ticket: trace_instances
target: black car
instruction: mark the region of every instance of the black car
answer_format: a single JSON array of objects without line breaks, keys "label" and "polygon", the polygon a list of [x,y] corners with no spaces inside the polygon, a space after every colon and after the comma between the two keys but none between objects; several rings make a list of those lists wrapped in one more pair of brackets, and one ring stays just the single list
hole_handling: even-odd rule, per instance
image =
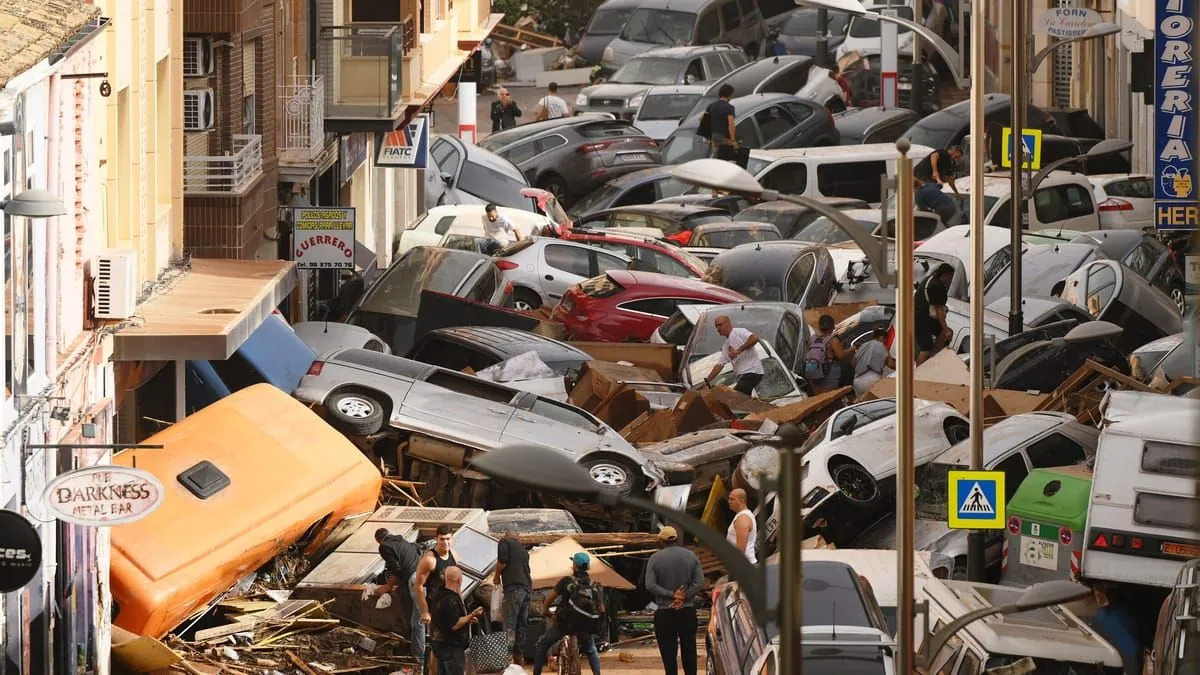
[{"label": "black car", "polygon": [[[732,99],[731,103],[736,111],[735,121],[737,141],[741,147],[756,149],[794,148],[837,145],[839,137],[831,113],[818,103],[789,94],[759,93]],[[709,142],[696,134],[703,112],[692,116],[681,124],[663,144],[661,154],[664,164],[673,165],[710,156]]]},{"label": "black car", "polygon": [[[768,28],[779,33],[779,42],[783,44],[789,54],[802,55],[812,57],[817,57],[818,9],[804,7],[793,9],[768,21]],[[827,42],[826,63],[834,63],[836,50],[844,42],[849,21],[849,14],[842,12],[827,12],[827,28],[829,36]]]},{"label": "black car", "polygon": [[874,106],[863,108],[853,108],[834,115],[834,123],[839,132],[841,145],[854,145],[874,143],[895,142],[920,118],[915,112],[906,108],[886,108]]},{"label": "black car", "polygon": [[[903,137],[913,144],[922,145],[936,149],[943,149],[962,144],[970,131],[970,100],[951,105],[923,118],[910,127]],[[1007,94],[987,94],[984,98],[984,111],[985,121],[988,126],[1006,127],[1011,125],[1011,100]],[[1040,129],[1043,133],[1059,135],[1063,133],[1053,116],[1037,106],[1029,105],[1027,109],[1026,122],[1027,128]],[[1048,161],[1043,152],[1042,162]]]},{"label": "black car", "polygon": [[[806,207],[782,201],[773,201],[751,205],[740,211],[734,217],[734,221],[767,222],[775,225],[783,239],[787,239],[821,216],[821,214]],[[839,210],[870,208],[869,204],[863,200],[851,198],[819,196],[812,198]]]},{"label": "black car", "polygon": [[662,231],[664,237],[673,242],[682,245],[688,245],[693,230],[702,224],[730,222],[730,216],[724,209],[686,204],[672,204],[655,203],[651,204],[629,205],[593,212],[576,220],[573,226],[577,229],[616,228],[652,228]]},{"label": "black car", "polygon": [[568,344],[532,332],[504,327],[464,326],[449,328],[440,328],[429,332],[420,339],[407,358],[458,371],[468,367],[477,372],[522,354],[533,352],[557,375],[563,375],[572,370],[578,371],[584,362],[593,359],[588,354]]},{"label": "black car", "polygon": [[1186,307],[1185,284],[1184,276],[1167,246],[1154,236],[1135,230],[1098,230],[1079,235],[1070,242],[1095,245],[1109,258],[1119,261],[1168,295],[1183,313]]},{"label": "black car", "polygon": [[789,240],[738,245],[721,253],[714,258],[702,280],[739,292],[754,301],[790,302],[807,308],[827,306],[833,295],[836,279],[833,259],[824,247]]},{"label": "black car", "polygon": [[[713,102],[717,100],[721,87],[727,84],[733,87],[735,96],[763,93],[798,94],[809,84],[810,77],[820,77],[828,79],[828,71],[818,66],[812,58],[798,55],[786,55],[765,58],[753,61],[729,73],[713,83],[692,109],[688,117],[697,116]],[[831,97],[817,102],[835,111],[844,109],[844,104],[839,95],[834,95],[835,87],[825,87]]]},{"label": "black car", "polygon": [[692,187],[675,179],[672,173],[673,167],[654,167],[633,172],[609,181],[574,203],[568,212],[571,216],[577,218],[601,210],[621,206],[652,203],[664,198],[680,195]]}]

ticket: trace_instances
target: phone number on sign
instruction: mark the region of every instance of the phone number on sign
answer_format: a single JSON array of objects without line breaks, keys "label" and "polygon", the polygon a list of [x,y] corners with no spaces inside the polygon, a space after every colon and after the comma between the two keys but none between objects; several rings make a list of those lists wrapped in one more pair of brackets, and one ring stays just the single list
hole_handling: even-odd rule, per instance
[{"label": "phone number on sign", "polygon": [[298,267],[304,269],[353,269],[353,263],[341,262],[307,262],[299,261],[297,264]]}]

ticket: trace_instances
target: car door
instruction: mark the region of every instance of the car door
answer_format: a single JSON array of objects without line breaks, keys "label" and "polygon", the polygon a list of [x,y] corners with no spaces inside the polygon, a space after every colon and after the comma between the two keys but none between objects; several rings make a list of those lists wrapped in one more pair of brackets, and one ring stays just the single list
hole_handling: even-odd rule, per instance
[{"label": "car door", "polygon": [[[770,167],[761,175],[756,177],[765,188],[786,194],[803,195],[807,192],[807,165],[802,161],[783,161]],[[791,231],[793,235],[801,226],[798,222]],[[785,229],[780,227],[781,235]],[[813,214],[815,219],[815,212],[808,211]]]},{"label": "car door", "polygon": [[537,168],[535,160],[538,154],[538,139],[531,139],[514,144],[505,149],[500,155],[514,164],[530,182],[536,181],[537,173]]},{"label": "car door", "polygon": [[780,105],[771,105],[754,112],[754,119],[759,131],[761,145],[759,147],[766,148],[783,147],[799,132],[797,120]]},{"label": "car door", "polygon": [[594,276],[589,246],[569,242],[556,242],[545,245],[539,256],[537,272],[542,296],[549,299],[552,304],[560,300],[567,289],[575,284]]},{"label": "car door", "polygon": [[754,149],[760,149],[764,147],[762,138],[752,116],[748,116],[735,124],[735,132],[739,146]]},{"label": "car door", "polygon": [[800,256],[792,265],[788,272],[786,280],[786,297],[788,301],[803,306],[808,289],[812,283],[817,261],[814,253],[809,252]]},{"label": "car door", "polygon": [[397,423],[406,428],[426,431],[435,436],[466,444],[489,449],[500,443],[502,433],[515,409],[513,403],[516,393],[492,383],[457,372],[438,369],[415,383],[399,407]]},{"label": "car door", "polygon": [[720,53],[715,52],[710,54],[705,54],[702,58],[705,80],[710,81],[718,79],[730,71],[726,61],[722,58]]},{"label": "car door", "polygon": [[1100,221],[1095,205],[1095,197],[1091,190],[1072,184],[1066,184],[1039,189],[1034,196],[1034,217],[1040,226],[1082,231],[1089,231],[1100,229]]},{"label": "car door", "polygon": [[504,443],[531,443],[550,447],[566,454],[577,460],[582,454],[597,447],[601,439],[599,428],[582,411],[567,405],[540,398],[528,392],[516,401],[514,414],[509,420],[502,434]]}]

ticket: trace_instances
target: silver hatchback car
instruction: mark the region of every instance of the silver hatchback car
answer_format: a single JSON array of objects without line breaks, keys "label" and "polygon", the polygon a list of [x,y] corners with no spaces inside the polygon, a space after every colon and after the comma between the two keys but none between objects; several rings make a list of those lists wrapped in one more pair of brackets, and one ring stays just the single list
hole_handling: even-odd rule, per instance
[{"label": "silver hatchback car", "polygon": [[631,259],[627,256],[586,244],[553,238],[535,237],[514,244],[501,251],[494,264],[503,272],[505,280],[513,284],[513,306],[519,310],[534,310],[544,305],[553,306],[559,302],[567,289],[580,282],[601,275],[610,270],[628,269]]},{"label": "silver hatchback car", "polygon": [[464,466],[474,452],[493,450],[508,444],[535,444],[566,454],[588,469],[596,483],[629,495],[663,484],[662,472],[613,429],[583,410],[542,396],[513,389],[466,374],[399,357],[361,349],[345,349],[331,353],[314,363],[293,394],[302,402],[321,405],[329,422],[348,435],[369,436],[389,427],[408,435],[428,437],[468,448],[461,462]]}]

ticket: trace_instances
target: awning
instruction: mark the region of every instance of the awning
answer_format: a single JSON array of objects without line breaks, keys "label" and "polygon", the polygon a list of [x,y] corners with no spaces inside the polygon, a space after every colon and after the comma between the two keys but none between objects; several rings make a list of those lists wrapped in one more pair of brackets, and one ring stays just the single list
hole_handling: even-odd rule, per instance
[{"label": "awning", "polygon": [[224,360],[230,357],[296,287],[296,276],[294,262],[274,260],[224,260],[192,259],[190,270],[167,290],[139,307],[137,312],[142,324],[124,329],[114,335],[114,359],[121,361],[148,360]]}]

